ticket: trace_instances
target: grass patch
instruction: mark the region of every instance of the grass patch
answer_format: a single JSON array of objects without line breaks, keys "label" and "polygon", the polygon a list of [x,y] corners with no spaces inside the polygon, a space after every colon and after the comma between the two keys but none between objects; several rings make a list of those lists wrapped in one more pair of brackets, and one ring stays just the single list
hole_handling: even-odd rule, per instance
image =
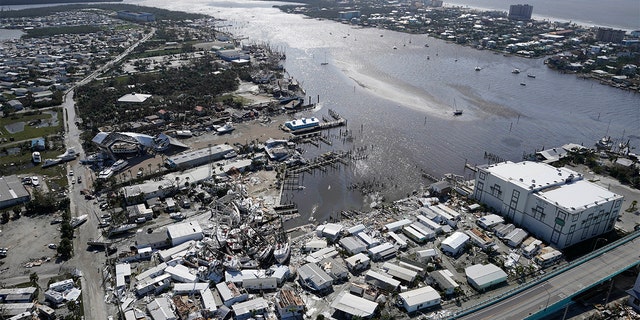
[{"label": "grass patch", "polygon": [[[57,126],[47,126],[38,128],[27,125],[33,121],[40,120],[45,121],[54,119],[50,114],[46,113],[30,115],[20,114],[15,114],[5,118],[0,118],[0,138],[14,139],[14,141],[19,141],[41,137],[47,136],[59,132],[62,127],[63,120],[62,115],[62,109],[56,110],[58,122]],[[24,130],[16,133],[9,133],[5,126],[12,124],[25,121]],[[13,142],[8,141],[4,143],[0,143],[0,145],[7,145]]]},{"label": "grass patch", "polygon": [[173,49],[161,49],[145,51],[146,52],[132,54],[127,57],[129,59],[139,59],[146,58],[163,56],[167,55],[171,55],[180,54],[184,51],[180,48],[175,48]]},{"label": "grass patch", "polygon": [[94,33],[102,30],[100,27],[85,25],[83,26],[76,26],[54,27],[49,27],[26,30],[25,29],[26,35],[22,36],[25,38],[44,37],[65,34],[83,34]]}]

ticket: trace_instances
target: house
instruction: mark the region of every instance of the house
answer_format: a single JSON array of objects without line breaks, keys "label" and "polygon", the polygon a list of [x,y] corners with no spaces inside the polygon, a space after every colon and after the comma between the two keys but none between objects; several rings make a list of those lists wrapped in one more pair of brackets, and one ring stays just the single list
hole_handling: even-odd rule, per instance
[{"label": "house", "polygon": [[429,286],[425,286],[414,290],[403,292],[398,295],[399,299],[402,303],[402,305],[408,313],[414,312],[419,310],[436,306],[440,304],[441,298],[439,294],[436,290]]},{"label": "house", "polygon": [[344,248],[349,254],[354,254],[367,251],[366,250],[366,244],[356,237],[350,236],[351,237],[346,237],[339,240],[339,242],[340,246]]},{"label": "house", "polygon": [[336,281],[340,281],[348,279],[348,271],[344,264],[340,261],[334,258],[327,258],[320,261],[319,266]]},{"label": "house", "polygon": [[152,95],[148,94],[134,93],[130,93],[132,94],[127,94],[119,98],[117,101],[120,104],[141,104],[148,100]]},{"label": "house", "polygon": [[413,223],[411,220],[407,219],[403,219],[401,220],[386,224],[384,228],[386,230],[390,232],[394,232],[403,228],[404,227]]},{"label": "house", "polygon": [[293,290],[283,288],[276,296],[275,300],[276,302],[276,309],[279,315],[282,320],[298,318],[303,316],[305,309],[305,304],[301,297]]},{"label": "house", "polygon": [[234,304],[232,308],[234,312],[236,320],[243,320],[255,317],[257,315],[261,315],[268,311],[269,307],[268,301],[263,298],[259,297],[259,298],[254,299]]},{"label": "house", "polygon": [[453,234],[445,239],[441,243],[441,251],[449,254],[452,256],[456,256],[463,251],[466,244],[469,240],[469,236],[462,232],[454,232]]},{"label": "house", "polygon": [[193,240],[201,240],[203,237],[202,229],[197,221],[192,221],[183,223],[170,225],[167,228],[167,233],[173,247],[183,243]]},{"label": "house", "polygon": [[358,253],[346,259],[345,260],[347,267],[352,273],[355,272],[363,270],[368,269],[370,265],[370,258],[366,255],[362,253]]},{"label": "house", "polygon": [[372,270],[368,270],[365,274],[365,282],[375,286],[381,289],[389,292],[393,292],[397,290],[400,285],[400,281],[394,279],[390,277]]},{"label": "house", "polygon": [[490,230],[495,226],[501,223],[504,223],[504,219],[500,216],[495,214],[488,214],[476,220],[476,224],[482,228],[486,230]]},{"label": "house", "polygon": [[368,250],[369,254],[373,261],[380,261],[385,260],[391,258],[396,255],[397,249],[394,245],[389,242],[385,242],[381,244]]},{"label": "house", "polygon": [[437,285],[445,294],[450,295],[454,293],[456,289],[460,287],[460,286],[454,279],[453,273],[446,269],[444,270],[437,270],[430,273],[430,275],[433,279]]},{"label": "house", "polygon": [[152,320],[176,320],[178,319],[174,312],[174,308],[171,299],[164,297],[159,297],[147,304],[147,311],[151,316]]},{"label": "house", "polygon": [[491,264],[484,265],[480,264],[476,264],[465,268],[465,273],[468,282],[472,287],[481,292],[501,284],[502,283],[507,281],[507,275],[502,269],[495,265]]},{"label": "house", "polygon": [[504,237],[503,241],[507,241],[505,242],[510,246],[514,248],[519,246],[522,242],[528,235],[528,233],[522,229],[518,228],[514,229],[514,230]]},{"label": "house", "polygon": [[406,268],[400,266],[389,262],[385,262],[381,268],[388,274],[397,279],[406,283],[411,284],[415,280],[418,273],[416,271]]},{"label": "house", "polygon": [[244,301],[248,299],[248,293],[243,289],[239,288],[232,282],[224,282],[224,281],[217,284],[216,287],[224,305],[230,308],[233,304]]},{"label": "house", "polygon": [[24,109],[23,103],[19,101],[14,99],[7,102],[10,108],[11,106],[15,111],[19,111]]},{"label": "house", "polygon": [[31,198],[29,193],[18,177],[14,175],[9,175],[0,177],[0,209],[10,207],[19,204],[28,202]]},{"label": "house", "polygon": [[328,290],[332,287],[333,283],[333,278],[323,270],[319,266],[314,263],[308,263],[298,268],[298,280],[302,286],[309,288],[310,290],[320,292]]},{"label": "house", "polygon": [[339,296],[335,298],[331,305],[335,309],[340,311],[345,314],[346,318],[351,319],[356,317],[363,318],[369,318],[374,315],[378,305],[377,303],[354,295],[348,292],[342,292]]}]

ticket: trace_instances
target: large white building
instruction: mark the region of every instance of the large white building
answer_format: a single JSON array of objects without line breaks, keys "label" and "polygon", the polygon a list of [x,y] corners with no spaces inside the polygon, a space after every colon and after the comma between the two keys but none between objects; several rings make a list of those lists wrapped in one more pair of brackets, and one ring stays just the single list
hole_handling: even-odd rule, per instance
[{"label": "large white building", "polygon": [[621,208],[623,197],[595,184],[584,180],[581,174],[566,168],[556,168],[547,164],[525,161],[520,163],[506,162],[478,168],[474,193],[476,199],[500,212],[503,217],[524,228],[537,238],[547,242],[557,248],[561,249],[612,230]]}]

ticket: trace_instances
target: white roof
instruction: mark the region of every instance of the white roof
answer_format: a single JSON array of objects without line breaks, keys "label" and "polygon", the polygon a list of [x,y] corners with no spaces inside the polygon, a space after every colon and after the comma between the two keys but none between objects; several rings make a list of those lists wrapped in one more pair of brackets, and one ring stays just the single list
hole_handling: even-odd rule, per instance
[{"label": "white roof", "polygon": [[382,267],[388,274],[396,278],[409,282],[413,281],[417,275],[416,271],[406,268],[400,266],[389,262],[385,262]]},{"label": "white roof", "polygon": [[574,211],[582,211],[587,208],[596,206],[601,203],[611,201],[616,198],[620,198],[622,197],[600,186],[590,182],[581,180],[572,183],[561,186],[563,187],[540,191],[537,196],[559,207],[571,212]]},{"label": "white roof", "polygon": [[242,302],[234,304],[232,308],[236,316],[247,314],[251,312],[257,310],[265,310],[269,307],[268,303],[265,299],[260,297],[255,299]]},{"label": "white roof", "polygon": [[349,265],[354,266],[358,263],[360,262],[361,263],[365,262],[370,261],[370,258],[366,255],[362,253],[359,253],[345,259],[345,262]]},{"label": "white roof", "polygon": [[177,294],[189,294],[202,291],[208,288],[209,284],[208,283],[200,282],[195,282],[193,283],[175,283],[173,289],[174,293]]},{"label": "white roof", "polygon": [[163,320],[176,319],[176,315],[174,313],[171,308],[171,304],[168,298],[160,297],[155,299],[147,305],[147,309],[151,316],[155,320]]},{"label": "white roof", "polygon": [[130,276],[131,274],[131,268],[129,264],[127,263],[121,263],[115,265],[116,280],[116,287],[121,287],[125,285],[126,284],[125,277]]},{"label": "white roof", "polygon": [[373,255],[381,253],[385,251],[394,247],[392,243],[389,242],[385,242],[375,247],[368,249],[369,253]]},{"label": "white roof", "polygon": [[386,224],[385,226],[387,230],[395,231],[395,230],[403,227],[412,223],[412,221],[408,219],[403,219],[401,220]]},{"label": "white roof", "polygon": [[327,223],[328,224],[324,224],[322,231],[324,234],[328,234],[334,236],[341,232],[342,231],[344,227],[343,226],[339,224]]},{"label": "white roof", "polygon": [[438,255],[437,249],[433,248],[432,249],[428,249],[416,251],[415,253],[421,258],[433,257],[437,257]]},{"label": "white roof", "polygon": [[533,185],[533,189],[539,189],[554,185],[563,184],[566,179],[570,178],[581,179],[582,175],[572,170],[565,168],[556,168],[547,164],[536,162],[526,161],[515,163],[509,161],[490,166],[485,169],[495,176],[526,189],[530,189]]},{"label": "white roof", "polygon": [[423,287],[413,290],[400,293],[399,296],[409,306],[413,306],[423,304],[428,302],[437,301],[439,302],[441,298],[437,291],[430,286]]},{"label": "white roof", "polygon": [[498,223],[502,223],[505,221],[504,220],[501,216],[494,214],[488,214],[478,219],[480,222],[481,220],[484,225],[490,226],[494,225]]},{"label": "white roof", "polygon": [[469,236],[461,232],[457,231],[450,236],[445,239],[441,242],[441,245],[446,245],[452,248],[457,248],[464,244],[470,239]]},{"label": "white roof", "polygon": [[141,103],[143,102],[152,96],[151,94],[131,93],[132,94],[127,94],[118,99],[118,102],[135,103]]},{"label": "white roof", "polygon": [[360,232],[365,230],[365,226],[363,224],[359,224],[357,225],[352,227],[348,229],[348,232],[353,235]]},{"label": "white roof", "polygon": [[165,270],[165,272],[172,275],[172,278],[176,279],[176,281],[190,282],[194,282],[197,280],[197,276],[189,272],[189,268],[183,265],[178,264],[174,267],[172,266],[168,266]]},{"label": "white roof", "polygon": [[192,235],[193,234],[200,234],[200,237],[202,237],[202,229],[197,221],[190,221],[188,222],[180,223],[167,226],[167,233],[171,239],[176,239]]},{"label": "white roof", "polygon": [[465,273],[468,279],[472,279],[480,288],[486,284],[492,283],[501,280],[506,282],[507,275],[502,269],[495,265],[491,264],[484,265],[480,264],[476,264],[465,268]]},{"label": "white roof", "polygon": [[350,315],[362,317],[368,317],[374,314],[378,304],[375,302],[353,295],[347,292],[344,292],[334,300],[330,306],[334,308],[344,312]]},{"label": "white roof", "polygon": [[391,277],[385,275],[372,270],[368,270],[365,275],[368,277],[374,278],[382,282],[390,285],[394,287],[398,287],[400,285],[400,281],[396,280]]}]

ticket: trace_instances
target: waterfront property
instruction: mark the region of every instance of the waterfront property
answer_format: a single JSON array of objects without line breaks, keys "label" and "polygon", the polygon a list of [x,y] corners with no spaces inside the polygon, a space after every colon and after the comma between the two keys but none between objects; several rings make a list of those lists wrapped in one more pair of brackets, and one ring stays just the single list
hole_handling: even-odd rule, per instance
[{"label": "waterfront property", "polygon": [[558,168],[542,163],[524,161],[519,163],[507,162],[477,168],[474,198],[498,211],[501,215],[526,229],[537,238],[547,242],[560,249],[597,236],[612,230],[621,208],[623,197],[593,183],[583,180],[583,175],[566,168]]},{"label": "waterfront property", "polygon": [[297,119],[285,122],[285,126],[289,129],[293,131],[311,128],[319,126],[319,121],[316,117],[312,117],[310,118],[305,118]]}]

